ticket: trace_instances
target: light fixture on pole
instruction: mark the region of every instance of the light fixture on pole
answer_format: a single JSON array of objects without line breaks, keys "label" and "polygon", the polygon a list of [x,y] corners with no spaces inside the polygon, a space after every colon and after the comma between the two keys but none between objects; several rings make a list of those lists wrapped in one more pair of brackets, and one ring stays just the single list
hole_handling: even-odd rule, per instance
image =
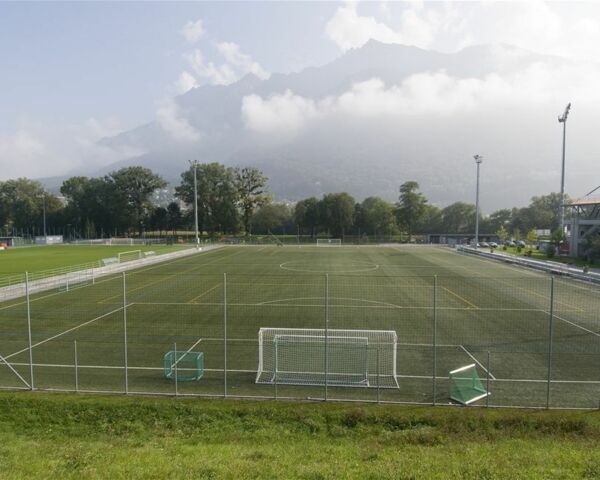
[{"label": "light fixture on pole", "polygon": [[561,232],[564,236],[564,193],[565,171],[565,161],[566,139],[566,127],[568,115],[571,107],[571,103],[568,103],[562,116],[558,116],[558,122],[563,124],[563,131],[562,154],[561,184],[560,195],[560,226]]},{"label": "light fixture on pole", "polygon": [[483,156],[477,154],[473,156],[475,160],[477,168],[476,193],[476,208],[475,231],[475,248],[477,249],[479,246],[479,188],[480,170],[480,166],[483,160]]},{"label": "light fixture on pole", "polygon": [[197,189],[197,169],[198,161],[196,160],[193,161],[189,160],[190,166],[193,167],[194,181],[194,205],[195,227],[195,237],[196,249],[199,250],[200,248],[199,236],[198,221],[198,212]]}]

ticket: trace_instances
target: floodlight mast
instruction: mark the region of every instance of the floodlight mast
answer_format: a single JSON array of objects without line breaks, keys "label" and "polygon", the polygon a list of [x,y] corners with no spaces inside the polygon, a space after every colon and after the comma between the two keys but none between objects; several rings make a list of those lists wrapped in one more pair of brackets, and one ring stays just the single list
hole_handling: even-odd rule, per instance
[{"label": "floodlight mast", "polygon": [[198,217],[198,212],[197,189],[197,170],[198,160],[192,160],[194,161],[189,160],[190,166],[193,167],[194,179],[194,206],[195,228],[195,239],[196,249],[199,250],[200,248],[199,236]]},{"label": "floodlight mast", "polygon": [[473,156],[475,160],[477,168],[476,193],[476,208],[475,231],[475,248],[477,249],[479,246],[479,188],[480,170],[480,166],[483,160],[483,156],[477,154]]},{"label": "floodlight mast", "polygon": [[563,124],[563,131],[562,154],[561,184],[560,195],[560,226],[561,232],[564,236],[565,221],[564,223],[564,193],[565,171],[565,162],[566,140],[566,128],[567,120],[571,106],[571,103],[568,103],[562,116],[558,116],[558,122]]}]

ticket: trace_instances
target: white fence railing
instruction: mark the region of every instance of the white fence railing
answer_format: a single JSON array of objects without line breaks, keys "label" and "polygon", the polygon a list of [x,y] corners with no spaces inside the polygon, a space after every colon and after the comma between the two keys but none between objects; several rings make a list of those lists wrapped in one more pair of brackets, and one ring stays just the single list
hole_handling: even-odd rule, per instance
[{"label": "white fence railing", "polygon": [[27,285],[29,289],[29,295],[53,289],[62,289],[67,290],[87,284],[93,284],[97,278],[168,261],[222,247],[219,245],[210,245],[204,247],[198,252],[195,248],[191,248],[159,255],[148,256],[143,258],[122,263],[103,265],[98,262],[42,272],[12,276],[4,279],[4,285],[0,286],[0,302],[25,296]]},{"label": "white fence railing", "polygon": [[600,274],[595,272],[586,272],[581,268],[572,266],[558,262],[537,260],[503,253],[495,251],[493,253],[480,248],[478,249],[468,246],[456,246],[457,251],[490,259],[537,270],[552,274],[564,275],[579,280],[600,284]]}]

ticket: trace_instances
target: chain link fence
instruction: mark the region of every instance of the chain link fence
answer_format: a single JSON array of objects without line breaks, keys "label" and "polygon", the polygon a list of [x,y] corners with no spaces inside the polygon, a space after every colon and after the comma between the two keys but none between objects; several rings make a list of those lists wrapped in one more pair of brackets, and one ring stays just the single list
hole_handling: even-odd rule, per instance
[{"label": "chain link fence", "polygon": [[[106,276],[70,289],[55,288],[0,304],[0,388],[11,389],[193,396],[305,399],[427,404],[449,404],[450,389],[449,372],[472,363],[489,394],[478,405],[548,408],[600,408],[600,289],[596,286],[553,277],[381,276],[302,274],[274,275],[245,272],[242,263],[235,274],[200,274],[180,264],[157,271],[125,272]],[[261,383],[256,383],[259,364],[259,329],[287,329],[277,340],[278,348],[264,349],[275,372]],[[393,361],[387,344],[378,343],[374,332],[395,332]],[[193,353],[201,368],[180,363],[187,353]],[[393,366],[396,382],[393,386],[381,380]],[[301,373],[306,380],[290,383],[291,373]],[[343,332],[356,331],[351,342]]]}]

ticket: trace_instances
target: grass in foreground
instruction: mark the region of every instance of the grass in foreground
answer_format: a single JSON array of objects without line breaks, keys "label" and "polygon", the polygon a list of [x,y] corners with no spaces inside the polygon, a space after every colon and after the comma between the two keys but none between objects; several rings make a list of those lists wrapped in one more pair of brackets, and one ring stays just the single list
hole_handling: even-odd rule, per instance
[{"label": "grass in foreground", "polygon": [[100,260],[104,258],[117,256],[121,252],[126,252],[134,250],[149,251],[154,251],[159,254],[181,249],[181,246],[154,245],[121,245],[117,246],[99,245],[54,245],[50,246],[38,246],[15,248],[10,248],[0,252],[0,274],[20,274],[26,271],[33,272],[57,268],[63,268]]},{"label": "grass in foreground", "polygon": [[1,393],[0,398],[0,478],[188,478],[205,479],[228,478],[393,478],[398,479],[431,478],[492,479],[497,478],[600,479],[600,412],[527,411],[333,404],[222,401]]}]

